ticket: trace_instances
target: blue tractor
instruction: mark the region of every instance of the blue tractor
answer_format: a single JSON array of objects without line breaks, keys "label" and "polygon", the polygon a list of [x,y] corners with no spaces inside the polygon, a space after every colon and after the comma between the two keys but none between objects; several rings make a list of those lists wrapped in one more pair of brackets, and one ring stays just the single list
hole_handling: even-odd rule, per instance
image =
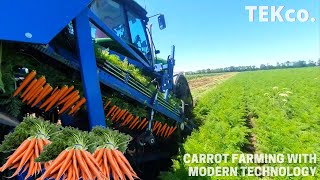
[{"label": "blue tractor", "polygon": [[[175,56],[175,47],[172,46],[171,53],[165,60],[156,56],[160,53],[154,44],[151,32],[152,26],[148,24],[149,18],[158,17],[159,29],[165,29],[166,25],[163,13],[148,18],[146,10],[133,0],[52,0],[42,1],[38,0],[26,1],[2,0],[0,4],[1,9],[0,14],[1,29],[0,34],[0,62],[5,65],[10,65],[15,77],[15,85],[19,84],[27,72],[34,69],[48,77],[57,77],[54,83],[58,84],[67,79],[74,83],[79,83],[86,99],[86,109],[75,116],[59,115],[54,111],[46,112],[22,105],[21,114],[30,113],[35,113],[55,121],[62,120],[63,124],[74,126],[87,130],[97,125],[108,126],[129,134],[134,137],[127,154],[128,158],[143,179],[153,179],[159,172],[169,167],[171,162],[170,158],[178,153],[179,145],[195,126],[192,122],[192,115],[193,101],[187,81],[183,74],[174,74]],[[127,102],[130,107],[139,107],[148,113],[145,117],[149,123],[143,131],[135,131],[128,129],[124,129],[106,121],[104,109],[105,97],[111,99],[117,94],[117,99]],[[146,84],[141,82],[135,75],[111,62],[104,60],[97,56],[97,50],[101,50],[126,62],[128,66],[138,68],[150,81]],[[162,118],[169,123],[177,127],[175,135],[167,139],[157,138],[152,130],[153,121],[158,118]],[[5,79],[2,79],[4,85],[8,84]],[[9,124],[2,119],[2,123]]]}]

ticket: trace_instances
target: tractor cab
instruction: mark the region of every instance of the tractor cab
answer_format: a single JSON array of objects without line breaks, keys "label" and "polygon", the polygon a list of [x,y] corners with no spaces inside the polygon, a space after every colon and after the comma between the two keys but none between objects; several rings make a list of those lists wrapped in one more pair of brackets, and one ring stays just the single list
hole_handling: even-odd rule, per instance
[{"label": "tractor cab", "polygon": [[[150,29],[148,25],[149,18],[146,16],[147,12],[139,5],[135,1],[129,0],[94,0],[91,5],[90,8],[94,14],[102,20],[111,30],[134,50],[145,61],[151,66],[155,65],[156,57],[155,59],[156,52],[152,40]],[[112,39],[105,34],[98,28],[92,25],[92,36],[95,40],[96,43],[104,47],[109,48],[114,51],[123,54],[121,46],[117,46]],[[162,20],[159,25],[162,30],[165,26],[164,19],[163,15],[160,15]]]}]

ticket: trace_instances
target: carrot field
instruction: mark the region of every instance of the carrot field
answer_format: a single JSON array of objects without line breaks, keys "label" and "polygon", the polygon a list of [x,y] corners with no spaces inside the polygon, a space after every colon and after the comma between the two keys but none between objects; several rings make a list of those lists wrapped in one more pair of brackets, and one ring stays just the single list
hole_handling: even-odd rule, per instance
[{"label": "carrot field", "polygon": [[[240,154],[244,153],[251,154],[259,153],[268,154],[316,154],[319,160],[320,153],[320,67],[306,68],[274,70],[239,73],[223,83],[210,90],[204,95],[199,100],[194,110],[197,122],[201,125],[198,130],[193,131],[181,148],[181,155],[174,160],[174,164],[171,172],[162,175],[162,179],[197,179],[197,178],[188,176],[188,167],[197,166],[211,167],[222,166],[247,166],[248,164],[238,164],[229,162],[213,163],[191,163],[185,164],[182,158],[183,154],[231,154],[235,153]],[[320,168],[319,161],[312,166],[317,166],[316,176],[312,177],[220,177],[197,177],[200,179],[320,179]],[[295,164],[284,163],[280,166],[294,167],[299,166],[310,166],[310,164],[301,163]],[[250,166],[279,166],[279,164],[250,164]]]}]

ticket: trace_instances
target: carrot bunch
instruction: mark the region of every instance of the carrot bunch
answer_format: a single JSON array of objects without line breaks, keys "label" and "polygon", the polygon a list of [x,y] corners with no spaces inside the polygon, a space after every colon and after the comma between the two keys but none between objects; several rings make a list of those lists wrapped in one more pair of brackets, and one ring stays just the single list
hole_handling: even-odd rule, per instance
[{"label": "carrot bunch", "polygon": [[[5,164],[0,168],[0,173],[7,169],[16,169],[12,176],[8,178],[11,178],[23,172],[28,171],[26,178],[39,174],[42,168],[42,163],[34,161],[39,157],[40,153],[42,153],[45,146],[51,143],[48,139],[50,138],[50,134],[59,129],[55,126],[39,118],[35,118],[30,116],[25,118],[23,122],[16,127],[14,132],[6,136],[5,139],[1,145],[1,148],[10,146],[9,142],[13,140],[18,142],[20,144],[12,154],[8,158]],[[48,165],[49,163],[43,164]],[[21,142],[22,138],[24,140]],[[14,148],[14,146],[11,147]]]},{"label": "carrot bunch", "polygon": [[46,167],[45,171],[38,180],[42,180],[46,178],[65,179],[73,179],[78,180],[80,177],[84,180],[104,179],[104,176],[101,170],[96,161],[91,153],[94,152],[96,146],[95,143],[97,137],[92,134],[85,131],[81,131],[75,128],[69,127],[61,127],[61,131],[57,134],[50,145],[49,144],[37,160],[41,161],[45,161],[52,160],[52,163]]},{"label": "carrot bunch", "polygon": [[41,163],[37,162],[35,162],[35,158],[38,158],[40,153],[42,152],[44,146],[50,143],[51,142],[46,139],[37,138],[33,137],[34,138],[29,138],[24,141],[8,159],[4,165],[0,168],[0,172],[2,172],[7,169],[9,168],[11,169],[16,168],[16,170],[13,175],[8,178],[11,178],[15,176],[28,170],[28,172],[25,178],[25,179],[29,178],[29,177],[40,173],[41,169]]},{"label": "carrot bunch", "polygon": [[56,106],[63,106],[59,112],[61,114],[70,109],[68,115],[74,115],[86,101],[85,97],[80,98],[79,91],[74,90],[74,86],[63,86],[60,90],[57,86],[54,90],[50,84],[46,83],[46,79],[43,75],[39,79],[35,79],[36,71],[31,71],[26,77],[18,88],[14,92],[13,96],[17,96],[20,92],[24,92],[21,94],[22,102],[25,102],[32,107],[36,106],[38,104],[42,101],[45,101],[41,104],[40,109],[45,109],[45,113],[51,109]]},{"label": "carrot bunch", "polygon": [[126,178],[133,180],[134,178],[139,179],[139,178],[122,152],[126,150],[128,144],[131,139],[131,137],[127,135],[122,134],[117,131],[112,130],[100,127],[95,127],[92,131],[99,139],[99,145],[95,152],[94,152],[93,156],[100,167],[104,176],[108,179],[110,179],[110,173],[115,180],[122,179],[127,179]]}]

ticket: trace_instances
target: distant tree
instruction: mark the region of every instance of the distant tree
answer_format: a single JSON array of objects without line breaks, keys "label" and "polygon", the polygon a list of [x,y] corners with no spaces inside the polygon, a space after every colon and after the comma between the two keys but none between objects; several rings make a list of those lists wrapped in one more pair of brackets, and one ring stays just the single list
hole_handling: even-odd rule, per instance
[{"label": "distant tree", "polygon": [[317,64],[319,67],[320,65],[320,59],[319,57]]}]

